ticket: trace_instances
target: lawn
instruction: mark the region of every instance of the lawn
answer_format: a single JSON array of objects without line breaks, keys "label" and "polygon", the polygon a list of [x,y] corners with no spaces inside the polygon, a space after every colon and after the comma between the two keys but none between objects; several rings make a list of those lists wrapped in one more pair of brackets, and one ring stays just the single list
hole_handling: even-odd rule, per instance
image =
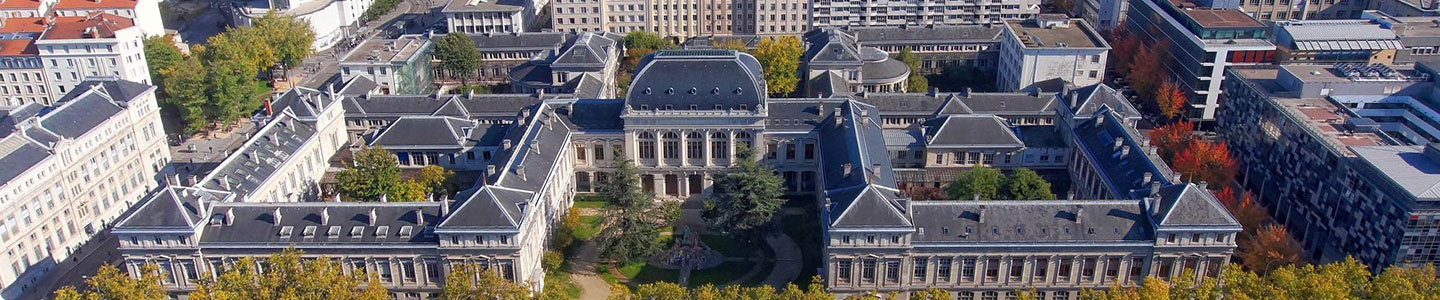
[{"label": "lawn", "polygon": [[743,245],[725,236],[709,234],[700,234],[700,240],[712,249],[717,251],[728,257],[746,257],[748,253]]},{"label": "lawn", "polygon": [[546,289],[563,289],[564,293],[573,299],[579,298],[581,291],[579,287],[571,280],[571,273],[561,270],[557,270],[546,274]]},{"label": "lawn", "polygon": [[822,236],[820,232],[819,214],[816,207],[812,205],[804,205],[806,211],[801,215],[786,215],[782,220],[781,229],[794,240],[800,248],[802,257],[802,268],[794,283],[802,287],[810,284],[818,269],[821,265],[822,252],[821,245],[823,245]]},{"label": "lawn", "polygon": [[678,270],[663,269],[644,263],[632,263],[621,267],[620,272],[630,278],[630,284],[635,285],[658,282],[674,282],[678,280],[679,276]]},{"label": "lawn", "polygon": [[574,203],[574,207],[585,208],[602,208],[606,206],[608,202],[600,201],[578,201]]},{"label": "lawn", "polygon": [[600,230],[599,226],[602,221],[601,216],[580,216],[580,225],[576,228],[573,229],[572,234],[576,240],[582,240],[580,241],[588,240],[597,234]]},{"label": "lawn", "polygon": [[[708,283],[720,286],[727,284],[737,279],[747,273],[755,265],[747,261],[735,261],[733,262],[726,262],[716,267],[692,272],[689,284],[692,287],[701,286]],[[756,274],[762,280],[768,274]]]}]

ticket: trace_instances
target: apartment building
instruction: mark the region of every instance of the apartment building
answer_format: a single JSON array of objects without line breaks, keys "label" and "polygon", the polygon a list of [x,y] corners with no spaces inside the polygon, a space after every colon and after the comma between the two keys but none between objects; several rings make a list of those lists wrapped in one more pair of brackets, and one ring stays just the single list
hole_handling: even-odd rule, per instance
[{"label": "apartment building", "polygon": [[170,154],[166,144],[153,86],[122,80],[105,79],[85,81],[50,107],[35,103],[0,108],[0,195],[0,214],[5,220],[0,229],[0,242],[6,250],[0,258],[6,268],[0,268],[0,281],[3,285],[3,299],[15,299],[34,291],[32,286],[61,262],[70,258],[81,245],[111,225],[134,204],[141,200],[167,176]]},{"label": "apartment building", "polygon": [[[1255,19],[1265,21],[1306,20],[1351,19],[1359,17],[1362,11],[1369,9],[1373,2],[1378,2],[1383,0],[1368,1],[1364,0],[1239,0],[1238,8],[1248,13]],[[1211,3],[1222,5],[1229,1],[1212,1]],[[1208,6],[1213,4],[1204,4]]]},{"label": "apartment building", "polygon": [[1367,20],[1312,20],[1308,21],[1275,21],[1271,26],[1277,48],[1276,62],[1283,64],[1306,63],[1319,64],[1344,63],[1379,64],[1393,64],[1399,51],[1404,48],[1395,32],[1378,22]]},{"label": "apartment building", "polygon": [[1237,180],[1256,195],[1278,223],[1284,224],[1297,237],[1312,260],[1325,262],[1354,257],[1378,270],[1391,265],[1417,265],[1436,262],[1433,227],[1436,210],[1423,183],[1435,179],[1419,170],[1431,168],[1435,162],[1428,145],[1436,141],[1431,108],[1434,86],[1430,77],[1409,68],[1380,65],[1343,64],[1339,65],[1292,65],[1227,71],[1227,106],[1220,110],[1218,131],[1242,163]]},{"label": "apartment building", "polygon": [[359,76],[366,76],[377,85],[375,92],[382,94],[400,93],[405,94],[425,94],[434,89],[432,77],[434,73],[431,60],[431,53],[433,45],[429,39],[419,35],[407,35],[394,39],[375,39],[367,40],[349,51],[339,62],[341,77],[345,83]]},{"label": "apartment building", "polygon": [[448,32],[469,34],[535,32],[539,31],[546,21],[542,17],[546,6],[552,4],[547,0],[504,0],[500,1],[480,0],[455,0],[448,3],[442,10],[447,20]]},{"label": "apartment building", "polygon": [[44,75],[44,68],[37,48],[34,44],[45,28],[41,18],[9,18],[0,22],[0,49],[0,106],[17,106],[27,103],[37,103],[43,105],[49,105],[56,99],[46,90],[50,87]]},{"label": "apartment building", "polygon": [[134,20],[135,24],[145,36],[160,36],[165,34],[165,30],[158,0],[57,0],[51,8],[55,15],[65,17],[82,17],[97,13],[104,13],[124,17]]},{"label": "apartment building", "polygon": [[0,3],[0,16],[5,16],[11,18],[36,18],[49,15],[50,9],[57,0],[13,0]]},{"label": "apartment building", "polygon": [[1037,88],[1037,84],[1058,80],[1077,86],[1087,86],[1101,83],[1105,75],[1109,45],[1099,34],[1084,21],[1059,14],[1043,14],[1032,20],[1006,20],[1000,45],[1000,53],[996,86],[1003,91],[1016,91]]},{"label": "apartment building", "polygon": [[35,43],[53,96],[67,93],[81,82],[93,77],[106,76],[147,84],[152,83],[142,44],[143,32],[131,19],[103,13],[77,17],[52,17],[45,19],[48,27]]},{"label": "apartment building", "polygon": [[1265,26],[1240,10],[1198,6],[1194,3],[1181,0],[1131,0],[1130,7],[1126,20],[1127,31],[1135,34],[1149,46],[1167,45],[1171,59],[1166,64],[1170,80],[1174,81],[1187,93],[1189,107],[1186,111],[1190,120],[1205,123],[1212,122],[1220,105],[1221,89],[1226,69],[1233,66],[1263,65],[1273,62],[1275,47],[1268,39]]},{"label": "apartment building", "polygon": [[[327,49],[354,37],[361,25],[360,20],[363,15],[373,4],[374,0],[301,0],[279,1],[257,0],[230,0],[230,5],[220,5],[225,9],[232,26],[251,26],[254,20],[272,13],[297,17],[308,22],[315,35],[315,39],[312,44],[312,50],[319,51]],[[105,1],[125,1],[123,0],[101,0]],[[73,0],[77,1],[94,1],[92,0]]]},{"label": "apartment building", "polygon": [[1024,19],[1031,18],[1040,13],[1040,0],[1006,0],[972,1],[950,0],[908,1],[819,0],[812,3],[811,27],[838,26],[875,26],[991,24],[1008,19]]},{"label": "apartment building", "polygon": [[552,16],[554,28],[558,31],[607,31],[614,32],[647,31],[681,40],[692,37],[719,35],[798,35],[809,30],[809,2],[793,0],[652,0],[648,1],[628,0],[562,0],[556,2]]}]

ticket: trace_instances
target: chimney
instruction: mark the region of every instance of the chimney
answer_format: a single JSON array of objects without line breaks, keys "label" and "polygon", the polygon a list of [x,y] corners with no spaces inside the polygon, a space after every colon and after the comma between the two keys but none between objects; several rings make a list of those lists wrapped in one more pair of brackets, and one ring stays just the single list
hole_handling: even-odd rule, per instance
[{"label": "chimney", "polygon": [[321,221],[321,225],[328,225],[329,216],[328,211],[328,207],[324,208],[323,207],[320,213]]},{"label": "chimney", "polygon": [[979,201],[980,199],[980,194],[977,192],[972,194],[972,200],[975,201]]},{"label": "chimney", "polygon": [[1095,123],[1097,126],[1102,123],[1104,123],[1106,114],[1104,114],[1102,113],[1095,116]]},{"label": "chimney", "polygon": [[1150,172],[1144,172],[1143,174],[1142,181],[1147,183],[1151,181],[1152,177],[1152,173]]},{"label": "chimney", "polygon": [[193,186],[198,184],[198,176],[194,175],[188,175],[187,178],[185,185],[189,186]]},{"label": "chimney", "polygon": [[1119,150],[1123,144],[1124,141],[1122,137],[1115,137],[1114,139],[1114,143],[1113,150]]},{"label": "chimney", "polygon": [[388,195],[386,194],[381,194],[379,200],[379,202],[385,203],[383,202],[388,202]]},{"label": "chimney", "polygon": [[1076,208],[1075,215],[1075,222],[1076,224],[1080,224],[1082,223],[1084,210],[1082,205],[1076,205],[1075,208]]},{"label": "chimney", "polygon": [[416,224],[422,226],[425,224],[424,221],[424,214],[422,209],[418,208],[417,207],[414,211],[414,212],[416,219]]},{"label": "chimney", "polygon": [[512,146],[512,140],[510,139],[503,139],[501,144],[502,150],[509,150]]},{"label": "chimney", "polygon": [[1073,109],[1077,109],[1079,104],[1078,103],[1078,93],[1072,93],[1068,95],[1069,99],[1069,104],[1072,110]]},{"label": "chimney", "polygon": [[1151,215],[1159,215],[1161,210],[1160,205],[1160,201],[1159,197],[1150,197],[1148,198],[1144,198],[1150,202],[1149,211]]},{"label": "chimney", "polygon": [[1208,182],[1203,180],[1201,181],[1199,181],[1196,185],[1201,189],[1207,189],[1208,187]]},{"label": "chimney", "polygon": [[1130,152],[1130,145],[1124,145],[1121,147],[1120,158],[1126,158]]},{"label": "chimney", "polygon": [[968,98],[973,93],[972,88],[968,87],[966,87],[963,91],[963,96],[964,96]]},{"label": "chimney", "polygon": [[449,214],[451,202],[447,199],[445,199],[441,201],[442,203],[440,206],[441,212],[441,216],[448,216]]},{"label": "chimney", "polygon": [[985,223],[987,208],[983,205],[979,206],[978,223]]},{"label": "chimney", "polygon": [[847,177],[851,174],[852,164],[850,163],[846,163],[841,166],[843,170],[843,176]]},{"label": "chimney", "polygon": [[929,96],[939,98],[940,94],[939,89],[938,87],[931,87],[929,92]]},{"label": "chimney", "polygon": [[230,226],[228,225],[233,225],[234,215],[234,211],[233,207],[231,208],[227,208],[226,213],[225,211],[224,221],[225,225]]},{"label": "chimney", "polygon": [[860,118],[863,119],[868,119],[869,117],[869,109],[861,108],[860,111]]},{"label": "chimney", "polygon": [[873,164],[872,163],[871,172],[878,175],[881,171],[881,164],[877,164]]},{"label": "chimney", "polygon": [[377,223],[377,219],[376,210],[375,208],[371,208],[368,215],[368,224],[371,226],[375,226]]},{"label": "chimney", "polygon": [[226,191],[230,191],[232,190],[231,185],[228,179],[228,175],[221,175],[219,179],[222,185],[222,189]]},{"label": "chimney", "polygon": [[1160,181],[1156,180],[1157,181],[1151,181],[1150,184],[1150,191],[1149,196],[1153,197],[1158,196],[1159,190],[1161,185]]},{"label": "chimney", "polygon": [[169,179],[169,184],[172,185],[182,185],[182,183],[180,179],[180,175],[177,173],[171,173],[168,179]]},{"label": "chimney", "polygon": [[493,165],[488,165],[487,167],[487,171],[486,176],[488,176],[495,175],[497,171],[497,166]]},{"label": "chimney", "polygon": [[282,217],[280,209],[278,207],[273,210],[272,214],[274,223],[274,225],[278,226],[281,222],[282,221]]},{"label": "chimney", "polygon": [[521,164],[515,166],[515,171],[518,176],[521,180],[526,180],[526,175],[525,168],[523,164]]}]

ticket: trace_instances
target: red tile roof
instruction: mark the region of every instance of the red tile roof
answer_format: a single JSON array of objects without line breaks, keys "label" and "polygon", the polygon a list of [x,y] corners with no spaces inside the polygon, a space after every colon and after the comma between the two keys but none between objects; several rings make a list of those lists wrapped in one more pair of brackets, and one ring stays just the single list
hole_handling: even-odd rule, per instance
[{"label": "red tile roof", "polygon": [[5,0],[0,2],[0,10],[34,9],[39,9],[41,2],[38,0]]},{"label": "red tile roof", "polygon": [[43,18],[35,17],[27,17],[23,18],[8,18],[3,20],[3,26],[0,26],[0,33],[36,33],[43,32],[45,28],[43,22]]},{"label": "red tile roof", "polygon": [[[138,5],[138,0],[59,0],[54,6],[53,8],[58,10],[81,9],[114,8],[134,8]],[[15,0],[6,0],[10,2]]]},{"label": "red tile roof", "polygon": [[87,16],[79,17],[55,17],[56,21],[53,26],[42,34],[41,39],[70,39],[93,38],[113,38],[116,31],[135,26],[132,19],[106,13],[93,13]]},{"label": "red tile roof", "polygon": [[38,55],[38,52],[34,44],[35,39],[9,39],[7,40],[0,40],[0,56]]}]

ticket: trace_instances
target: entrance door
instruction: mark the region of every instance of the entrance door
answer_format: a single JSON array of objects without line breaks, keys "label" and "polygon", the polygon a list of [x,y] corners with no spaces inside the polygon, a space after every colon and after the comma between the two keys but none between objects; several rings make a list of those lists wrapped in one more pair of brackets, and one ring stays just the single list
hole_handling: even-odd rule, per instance
[{"label": "entrance door", "polygon": [[665,193],[671,196],[679,196],[679,190],[678,175],[672,174],[664,175]]},{"label": "entrance door", "polygon": [[689,175],[688,177],[689,193],[692,195],[697,195],[702,193],[703,187],[703,175]]}]

